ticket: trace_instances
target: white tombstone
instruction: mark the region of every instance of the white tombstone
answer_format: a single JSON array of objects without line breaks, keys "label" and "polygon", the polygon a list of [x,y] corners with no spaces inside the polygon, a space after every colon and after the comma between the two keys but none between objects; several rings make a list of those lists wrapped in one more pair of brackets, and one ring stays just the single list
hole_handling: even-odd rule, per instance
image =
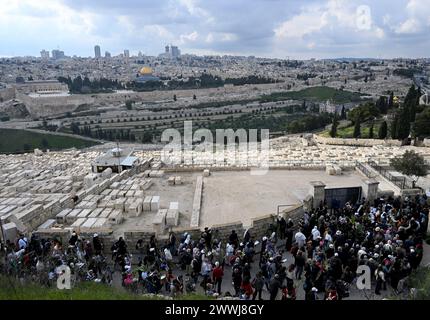
[{"label": "white tombstone", "polygon": [[151,211],[151,206],[152,196],[147,196],[144,198],[143,205],[143,209],[144,213],[146,211]]},{"label": "white tombstone", "polygon": [[160,196],[153,196],[151,202],[150,207],[150,211],[157,211],[159,210]]},{"label": "white tombstone", "polygon": [[170,185],[174,185],[175,183],[175,178],[176,177],[172,176],[168,178],[168,184]]},{"label": "white tombstone", "polygon": [[4,224],[2,226],[4,238],[5,243],[8,239],[11,243],[15,243],[15,239],[16,240],[18,235],[18,231],[16,226],[15,223],[12,222]]},{"label": "white tombstone", "polygon": [[163,234],[165,229],[166,223],[165,225],[166,215],[168,210],[166,209],[159,209],[157,213],[153,219],[153,226],[155,231],[157,235]]}]

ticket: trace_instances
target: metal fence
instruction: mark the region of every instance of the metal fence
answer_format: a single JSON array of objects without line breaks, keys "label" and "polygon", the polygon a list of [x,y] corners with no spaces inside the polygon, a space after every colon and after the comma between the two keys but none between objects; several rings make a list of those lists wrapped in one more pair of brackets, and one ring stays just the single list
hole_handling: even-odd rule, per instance
[{"label": "metal fence", "polygon": [[356,163],[356,167],[364,174],[365,174],[366,177],[370,178],[374,178],[375,176],[375,174],[364,165],[361,162],[357,161]]},{"label": "metal fence", "polygon": [[392,175],[389,171],[390,168],[380,166],[375,162],[371,160],[368,161],[369,165],[373,168],[380,174],[401,189],[411,189],[414,187],[413,186],[404,176],[400,177]]}]

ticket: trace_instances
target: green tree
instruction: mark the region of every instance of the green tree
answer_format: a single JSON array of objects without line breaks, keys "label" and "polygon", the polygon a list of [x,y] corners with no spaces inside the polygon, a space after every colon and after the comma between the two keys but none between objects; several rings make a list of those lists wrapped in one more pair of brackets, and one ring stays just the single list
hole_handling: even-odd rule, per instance
[{"label": "green tree", "polygon": [[372,139],[374,138],[374,124],[372,123],[369,130],[369,138]]},{"label": "green tree", "polygon": [[131,110],[133,106],[134,102],[135,101],[129,100],[128,99],[125,103],[125,105],[127,110]]},{"label": "green tree", "polygon": [[399,119],[398,120],[397,129],[396,133],[397,139],[402,140],[407,139],[410,133],[410,116],[408,108],[405,105],[400,111]]},{"label": "green tree", "polygon": [[45,149],[49,148],[49,143],[46,138],[43,138],[41,141],[41,146]]},{"label": "green tree", "polygon": [[430,137],[430,107],[426,107],[422,112],[417,114],[414,127],[415,136],[421,138]]},{"label": "green tree", "polygon": [[83,80],[82,80],[81,76],[79,76],[74,79],[73,79],[71,87],[71,92],[74,93],[80,93],[82,89],[83,84]]},{"label": "green tree", "polygon": [[353,137],[355,138],[359,138],[361,135],[361,121],[360,117],[358,117],[355,119],[354,128]]},{"label": "green tree", "polygon": [[347,118],[345,106],[343,104],[341,111],[341,117],[340,115],[341,120],[346,120]]},{"label": "green tree", "polygon": [[145,143],[151,143],[152,141],[153,135],[152,131],[145,130],[142,138],[142,142]]},{"label": "green tree", "polygon": [[360,118],[360,121],[365,121],[378,117],[380,114],[379,109],[374,105],[376,104],[370,103],[369,102],[356,107],[348,112],[348,118],[351,122],[355,123],[355,119]]},{"label": "green tree", "polygon": [[412,123],[415,119],[415,116],[416,108],[419,104],[419,99],[421,95],[421,91],[419,87],[415,89],[415,85],[412,85],[408,91],[408,92],[404,100],[404,107],[405,105],[408,109],[409,113],[409,118]]},{"label": "green tree", "polygon": [[427,175],[428,173],[429,167],[426,162],[423,156],[420,155],[411,150],[412,151],[406,151],[401,158],[395,158],[391,160],[391,164],[394,168],[394,169],[403,174],[411,178],[413,183],[413,187],[414,187],[419,178]]},{"label": "green tree", "polygon": [[388,109],[388,105],[387,98],[384,96],[380,96],[378,100],[376,102],[376,106],[381,114],[386,114]]},{"label": "green tree", "polygon": [[391,91],[390,96],[388,102],[388,109],[392,109],[394,105],[394,95],[393,91]]},{"label": "green tree", "polygon": [[337,133],[338,122],[337,117],[337,113],[335,113],[333,117],[332,126],[331,125],[330,135],[332,138],[336,137]]},{"label": "green tree", "polygon": [[394,116],[393,121],[392,120],[390,128],[391,138],[393,139],[397,139],[397,130],[399,119],[398,113],[396,112]]},{"label": "green tree", "polygon": [[387,136],[388,127],[387,126],[387,122],[385,121],[383,121],[380,126],[379,129],[378,134],[378,138],[381,139],[385,139]]}]

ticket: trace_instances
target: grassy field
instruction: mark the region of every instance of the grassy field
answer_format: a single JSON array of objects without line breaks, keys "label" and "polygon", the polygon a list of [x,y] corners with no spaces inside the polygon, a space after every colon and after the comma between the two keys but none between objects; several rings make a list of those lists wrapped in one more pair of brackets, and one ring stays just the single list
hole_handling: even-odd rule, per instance
[{"label": "grassy field", "polygon": [[281,92],[276,92],[269,95],[264,95],[261,100],[262,102],[275,101],[280,101],[288,99],[299,100],[324,101],[330,100],[334,103],[346,103],[361,100],[361,94],[356,92],[346,91],[324,86],[319,86],[317,87],[312,87],[304,89],[299,91]]},{"label": "grassy field", "polygon": [[9,129],[0,129],[0,153],[10,153],[31,152],[36,148],[43,149],[58,150],[72,148],[72,147],[81,148],[92,146],[96,144],[95,142],[71,137],[56,135],[31,132],[23,130]]},{"label": "grassy field", "polygon": [[[354,128],[354,126],[346,126],[348,127],[338,128],[337,133],[337,138],[353,138]],[[361,138],[369,138],[370,126],[370,124],[363,123],[361,126]],[[378,139],[379,124],[375,123],[373,133],[374,131],[374,139]],[[320,135],[324,137],[330,137],[330,130],[324,130]]]},{"label": "grassy field", "polygon": [[[48,288],[33,284],[21,284],[16,279],[8,278],[4,276],[0,276],[0,300],[157,300],[162,299],[156,296],[150,297],[131,293],[125,290],[107,286],[107,285],[90,282],[79,283],[78,285],[70,290],[60,290],[56,288]],[[203,295],[193,294],[180,296],[181,300],[205,300],[210,298]]]}]

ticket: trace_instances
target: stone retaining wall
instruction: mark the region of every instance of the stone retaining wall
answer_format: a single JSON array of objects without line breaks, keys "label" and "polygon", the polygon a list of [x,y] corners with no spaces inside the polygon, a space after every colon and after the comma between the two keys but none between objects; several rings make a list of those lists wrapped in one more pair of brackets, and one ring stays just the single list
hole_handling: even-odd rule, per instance
[{"label": "stone retaining wall", "polygon": [[[231,223],[215,225],[211,226],[212,234],[212,239],[220,239],[225,241],[234,229],[238,235],[240,240],[242,240],[246,228],[241,221]],[[270,236],[267,232],[270,225],[276,223],[276,214],[270,214],[268,215],[251,220],[251,227],[249,227],[250,232],[254,239],[260,239],[264,236]],[[124,233],[124,238],[127,243],[130,252],[135,252],[135,244],[141,238],[146,244],[152,235],[155,235],[155,232],[150,232],[139,230],[131,230]],[[296,227],[304,212],[302,203],[298,205],[282,212],[282,214],[286,219],[291,218]],[[204,228],[188,228],[173,228],[172,230],[176,235],[178,240],[185,233],[190,234],[193,240],[198,240]],[[116,239],[111,236],[104,238],[105,248],[107,248],[106,243],[112,244]],[[162,245],[167,238],[167,235],[158,238],[159,244]]]},{"label": "stone retaining wall", "polygon": [[378,145],[387,146],[401,146],[401,141],[386,139],[388,140],[372,139],[355,139],[333,138],[323,137],[319,135],[314,135],[313,138],[317,143],[331,145],[355,146],[366,147],[370,147]]}]

